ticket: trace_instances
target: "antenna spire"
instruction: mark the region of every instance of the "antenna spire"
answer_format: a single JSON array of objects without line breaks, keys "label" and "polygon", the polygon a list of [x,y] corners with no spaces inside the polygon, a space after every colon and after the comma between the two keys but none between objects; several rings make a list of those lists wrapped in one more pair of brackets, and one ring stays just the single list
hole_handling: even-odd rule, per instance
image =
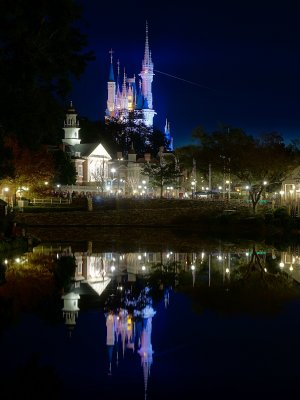
[{"label": "antenna spire", "polygon": [[151,61],[151,54],[149,50],[149,46],[148,29],[148,23],[146,20],[146,32],[145,45],[144,60],[144,64],[149,65]]},{"label": "antenna spire", "polygon": [[110,53],[111,65],[113,61],[113,54],[114,52],[111,48],[109,52]]}]

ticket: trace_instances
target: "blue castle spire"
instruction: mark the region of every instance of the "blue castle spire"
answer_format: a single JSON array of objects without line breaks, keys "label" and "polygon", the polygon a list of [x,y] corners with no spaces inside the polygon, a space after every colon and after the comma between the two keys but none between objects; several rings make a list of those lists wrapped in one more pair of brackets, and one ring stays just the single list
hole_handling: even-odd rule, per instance
[{"label": "blue castle spire", "polygon": [[113,52],[112,48],[109,52],[111,56],[111,60],[109,74],[109,80],[110,82],[114,82],[115,81],[114,77],[113,64]]}]

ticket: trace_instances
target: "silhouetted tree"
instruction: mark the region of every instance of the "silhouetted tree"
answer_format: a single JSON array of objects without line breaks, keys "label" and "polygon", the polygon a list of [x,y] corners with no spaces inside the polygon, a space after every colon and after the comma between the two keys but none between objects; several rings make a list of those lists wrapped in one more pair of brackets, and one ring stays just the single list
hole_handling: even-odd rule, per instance
[{"label": "silhouetted tree", "polygon": [[159,151],[160,147],[162,147],[167,150],[170,144],[161,130],[154,128],[152,133],[149,137],[149,146],[147,150],[151,155],[155,157]]},{"label": "silhouetted tree", "polygon": [[72,278],[74,278],[76,269],[76,260],[74,256],[68,255],[64,255],[66,256],[61,256],[56,262],[54,272],[55,279],[57,284],[59,288],[63,288],[65,292],[68,292],[71,286]]},{"label": "silhouetted tree", "polygon": [[254,213],[264,190],[279,185],[296,166],[299,155],[299,150],[294,146],[285,144],[283,139],[280,134],[274,132],[263,134],[256,138],[245,133],[242,129],[227,127],[209,134],[205,133],[201,128],[194,130],[193,137],[199,141],[199,155],[200,159],[213,164],[214,168],[221,173],[224,168],[230,169],[231,178],[235,176],[241,183],[249,187],[249,193]]},{"label": "silhouetted tree", "polygon": [[178,188],[178,178],[182,175],[174,158],[167,159],[161,156],[160,159],[157,163],[146,163],[143,168],[141,174],[149,177],[149,182],[152,186],[160,189],[160,198],[164,197],[163,196],[163,190],[166,185],[172,185]]},{"label": "silhouetted tree", "polygon": [[64,185],[74,185],[76,182],[76,175],[77,175],[75,166],[69,154],[61,150],[53,151],[52,155],[54,160],[54,165],[55,171],[53,179],[53,183],[58,183]]},{"label": "silhouetted tree", "polygon": [[20,146],[19,142],[15,136],[12,135],[4,139],[4,149],[5,153],[9,154],[9,158],[6,158],[6,165],[5,170],[7,173],[3,178],[13,186],[16,192],[21,187],[25,187],[29,186],[32,193],[37,187],[43,185],[47,181],[51,181],[54,175],[54,164],[52,156],[47,151],[46,147],[41,146],[35,150],[31,150],[28,148]]},{"label": "silhouetted tree", "polygon": [[77,23],[81,16],[81,10],[77,2],[73,0],[61,0],[45,1],[23,0],[15,1],[3,0],[0,4],[0,107],[0,122],[5,134],[16,134],[20,144],[36,148],[42,143],[56,144],[62,132],[61,126],[64,116],[63,103],[72,86],[72,81],[74,77],[78,79],[83,72],[87,63],[93,59],[91,52],[83,52],[87,44],[86,36],[81,33]]}]

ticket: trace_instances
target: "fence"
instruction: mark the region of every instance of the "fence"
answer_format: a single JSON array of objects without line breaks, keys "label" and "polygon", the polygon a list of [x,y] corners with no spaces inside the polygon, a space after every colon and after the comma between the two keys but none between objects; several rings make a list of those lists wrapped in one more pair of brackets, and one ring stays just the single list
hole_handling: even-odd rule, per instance
[{"label": "fence", "polygon": [[38,199],[34,198],[32,201],[33,205],[38,204],[71,204],[71,199],[58,197],[56,198],[46,198]]}]

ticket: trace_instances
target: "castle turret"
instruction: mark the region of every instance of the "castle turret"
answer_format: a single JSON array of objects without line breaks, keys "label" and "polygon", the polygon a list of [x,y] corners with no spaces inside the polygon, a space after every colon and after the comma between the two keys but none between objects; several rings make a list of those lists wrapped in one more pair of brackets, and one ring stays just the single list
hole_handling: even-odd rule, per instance
[{"label": "castle turret", "polygon": [[109,79],[107,83],[108,93],[107,107],[106,114],[109,117],[114,117],[115,115],[115,109],[116,89],[116,85],[114,77],[113,64],[113,55],[112,57],[113,52],[114,51],[110,50],[111,60],[109,74]]},{"label": "castle turret", "polygon": [[117,78],[115,81],[113,66],[112,50],[110,50],[110,62],[109,79],[107,85],[108,93],[105,117],[107,121],[115,119],[119,121],[127,122],[129,118],[133,118],[136,125],[142,123],[151,128],[153,127],[153,118],[156,113],[153,109],[152,86],[154,71],[154,66],[152,61],[151,52],[149,48],[148,29],[148,25],[146,22],[146,35],[144,55],[142,62],[142,69],[139,75],[138,88],[136,84],[136,78],[135,74],[132,78],[127,77],[124,70],[123,84],[120,83],[120,66],[118,60],[118,71]]},{"label": "castle turret", "polygon": [[157,312],[150,306],[146,306],[142,311],[143,323],[143,329],[141,337],[141,346],[138,352],[141,357],[141,363],[143,368],[144,382],[145,399],[147,398],[148,380],[150,373],[151,366],[153,361],[153,354],[154,352],[152,348],[151,336],[152,330],[152,319]]},{"label": "castle turret", "polygon": [[154,73],[153,70],[154,66],[152,61],[151,52],[149,48],[148,29],[148,24],[146,21],[146,36],[145,45],[144,58],[142,62],[142,70],[139,75],[142,80],[142,93],[144,100],[143,109],[144,119],[144,123],[148,126],[153,126],[153,120],[155,113],[153,109],[152,89],[152,85]]}]

